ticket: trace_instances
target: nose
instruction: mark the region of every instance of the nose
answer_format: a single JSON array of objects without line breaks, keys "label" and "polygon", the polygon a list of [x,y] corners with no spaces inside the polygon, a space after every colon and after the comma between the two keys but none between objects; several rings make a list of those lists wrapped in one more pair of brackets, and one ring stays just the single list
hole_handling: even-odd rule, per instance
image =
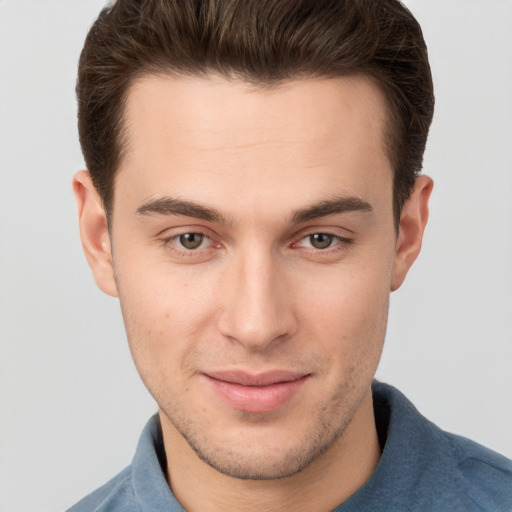
[{"label": "nose", "polygon": [[222,308],[219,320],[219,330],[224,336],[237,343],[244,345],[247,349],[258,351],[268,349],[270,345],[286,339],[294,333],[297,327],[296,318],[293,311],[293,297],[287,282],[286,274],[277,261],[271,254],[256,254],[253,250],[251,254],[242,255],[230,263],[230,270],[223,284],[222,301]]}]

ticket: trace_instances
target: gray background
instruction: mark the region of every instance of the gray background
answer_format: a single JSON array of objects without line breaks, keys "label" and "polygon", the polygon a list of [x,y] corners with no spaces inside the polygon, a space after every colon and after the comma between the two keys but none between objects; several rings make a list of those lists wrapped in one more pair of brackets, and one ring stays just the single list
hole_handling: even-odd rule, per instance
[{"label": "gray background", "polygon": [[[62,510],[129,464],[143,423],[156,409],[136,374],[126,343],[117,302],[96,289],[81,251],[71,191],[72,174],[83,167],[75,126],[74,80],[78,55],[87,30],[104,0],[0,0],[0,505],[0,512],[41,512]],[[437,92],[437,110],[425,162],[425,172],[436,180],[431,216],[423,252],[402,289],[393,295],[387,341],[378,377],[401,388],[423,413],[442,427],[470,437],[512,457],[512,30],[512,2],[508,0],[410,0],[408,4],[421,22],[429,45]]]}]

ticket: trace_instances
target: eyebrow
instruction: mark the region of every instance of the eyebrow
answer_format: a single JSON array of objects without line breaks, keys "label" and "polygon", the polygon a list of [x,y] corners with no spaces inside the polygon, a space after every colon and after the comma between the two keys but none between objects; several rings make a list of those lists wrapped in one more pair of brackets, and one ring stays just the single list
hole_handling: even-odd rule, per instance
[{"label": "eyebrow", "polygon": [[162,215],[181,215],[223,224],[228,224],[228,220],[218,211],[214,209],[206,207],[195,202],[167,197],[148,201],[137,208],[136,213],[139,215],[149,215],[153,214]]},{"label": "eyebrow", "polygon": [[327,216],[351,212],[372,212],[373,210],[371,204],[359,198],[350,196],[352,197],[339,197],[329,200],[323,201],[306,208],[296,211],[292,217],[292,222],[299,223],[308,221]]},{"label": "eyebrow", "polygon": [[[136,213],[139,215],[149,215],[153,214],[162,215],[180,215],[191,217],[225,225],[229,224],[227,217],[215,209],[207,207],[195,202],[167,197],[147,201],[137,208]],[[296,224],[327,216],[351,212],[372,212],[373,208],[369,203],[355,196],[348,197],[339,197],[329,200],[325,200],[305,208],[296,211],[292,216],[291,221]]]}]

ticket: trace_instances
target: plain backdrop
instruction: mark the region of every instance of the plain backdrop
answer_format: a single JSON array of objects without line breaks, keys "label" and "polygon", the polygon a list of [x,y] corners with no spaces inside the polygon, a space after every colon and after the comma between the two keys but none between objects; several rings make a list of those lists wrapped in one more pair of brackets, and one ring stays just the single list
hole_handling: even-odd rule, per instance
[{"label": "plain backdrop", "polygon": [[[72,173],[84,167],[77,139],[74,88],[77,59],[87,30],[105,1],[97,0],[0,0],[0,508],[0,512],[45,512],[63,510],[129,464],[142,427],[156,407],[140,381],[129,354],[117,301],[97,291],[81,251],[71,190]],[[399,387],[425,415],[443,428],[463,434],[512,457],[512,30],[512,1],[506,0],[412,0],[407,3],[422,24],[429,47],[436,88],[437,109],[425,160],[425,170],[436,182],[423,252],[402,289],[393,295],[387,339],[378,377]]]}]

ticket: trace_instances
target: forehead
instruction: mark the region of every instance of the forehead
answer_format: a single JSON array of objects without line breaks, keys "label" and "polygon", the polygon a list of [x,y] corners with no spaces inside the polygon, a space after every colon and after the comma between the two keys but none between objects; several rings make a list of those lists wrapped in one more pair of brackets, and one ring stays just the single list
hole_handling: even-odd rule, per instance
[{"label": "forehead", "polygon": [[[196,139],[189,141],[207,149],[209,143],[215,144],[215,135],[219,140],[224,136],[228,136],[234,145],[247,143],[246,137],[260,138],[262,129],[277,141],[284,135],[282,130],[286,128],[290,138],[309,140],[313,136],[316,142],[328,142],[325,138],[334,135],[336,131],[342,136],[342,125],[350,126],[350,130],[359,130],[354,135],[363,138],[373,135],[380,136],[384,128],[386,116],[385,99],[371,79],[363,76],[354,76],[328,79],[324,78],[292,80],[280,83],[274,86],[254,85],[241,80],[231,80],[215,75],[204,78],[162,75],[144,75],[134,81],[128,91],[125,113],[125,119],[130,139],[144,138],[148,123],[161,129],[170,119],[176,129],[172,136],[177,137],[180,131],[186,137],[197,135]],[[310,130],[304,131],[305,126],[309,126]]]},{"label": "forehead", "polygon": [[128,92],[125,114],[126,146],[116,185],[116,197],[121,186],[124,193],[146,199],[159,194],[181,195],[211,203],[226,201],[226,197],[241,197],[248,203],[301,195],[304,202],[318,201],[320,195],[351,193],[370,194],[379,185],[386,192],[390,191],[391,173],[385,145],[386,110],[383,96],[371,81],[362,77],[292,80],[273,87],[254,86],[242,81],[212,76],[205,79],[151,75],[137,79]]}]

